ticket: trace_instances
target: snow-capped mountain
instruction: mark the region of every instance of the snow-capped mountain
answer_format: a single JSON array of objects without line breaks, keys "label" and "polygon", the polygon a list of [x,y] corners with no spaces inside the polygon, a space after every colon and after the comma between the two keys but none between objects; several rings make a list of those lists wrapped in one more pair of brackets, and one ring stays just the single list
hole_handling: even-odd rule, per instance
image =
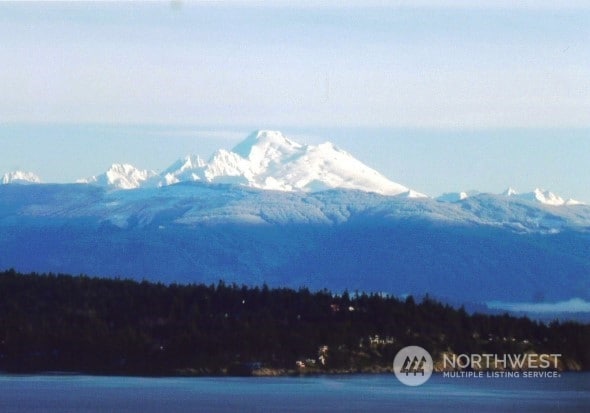
[{"label": "snow-capped mountain", "polygon": [[2,178],[2,184],[25,184],[40,183],[41,181],[37,175],[32,172],[16,171],[12,171],[14,172],[9,172],[4,174]]},{"label": "snow-capped mountain", "polygon": [[314,192],[334,188],[355,189],[387,195],[397,195],[404,194],[410,197],[422,197],[423,195],[404,186],[391,181],[376,171],[365,165],[346,152],[328,142],[316,146],[297,143],[276,131],[259,131],[250,135],[231,150],[217,150],[208,162],[195,157],[188,157],[176,162],[162,174],[161,185],[186,181],[199,181],[238,184],[255,188],[273,190]]},{"label": "snow-capped mountain", "polygon": [[129,164],[112,164],[110,168],[105,173],[85,179],[81,179],[76,182],[83,183],[93,184],[106,187],[118,189],[130,189],[137,188],[148,182],[151,179],[156,177],[158,175],[153,171],[141,170]]},{"label": "snow-capped mountain", "polygon": [[538,202],[545,205],[559,206],[566,205],[578,205],[582,203],[573,199],[564,200],[563,198],[549,191],[537,188],[534,191],[526,193],[520,193],[512,188],[508,188],[503,194],[509,197],[516,197],[527,200]]},{"label": "snow-capped mountain", "polygon": [[[235,166],[247,180],[249,186],[263,189],[300,190],[311,192],[334,188],[356,189],[388,195],[398,195],[404,193],[409,193],[410,189],[402,185],[392,182],[376,171],[368,167],[347,153],[328,142],[316,146],[299,144],[283,136],[280,132],[262,131],[251,135],[233,149],[232,153],[237,154],[240,158]],[[228,166],[225,161],[231,159],[220,153],[215,155],[206,173],[213,180],[223,175],[224,167]],[[412,193],[414,197],[422,194]]]},{"label": "snow-capped mountain", "polygon": [[[391,196],[400,196],[410,198],[426,198],[424,194],[392,181],[361,162],[345,151],[328,142],[318,145],[300,144],[276,131],[261,130],[251,134],[231,150],[219,149],[206,162],[197,155],[190,155],[176,161],[161,173],[137,168],[129,164],[113,164],[105,173],[76,181],[82,183],[106,187],[112,190],[160,187],[186,182],[220,183],[238,185],[257,189],[312,193],[332,189],[351,189]],[[520,193],[511,187],[499,195],[507,198],[520,199],[551,206],[569,206],[583,204],[577,200],[563,198],[549,191],[538,189],[525,193]],[[40,183],[39,178],[34,174],[17,171],[3,175],[2,183]],[[470,191],[444,193],[435,199],[440,202],[453,203],[462,202],[482,192]]]},{"label": "snow-capped mountain", "polygon": [[512,187],[508,187],[506,190],[501,193],[501,195],[508,197],[513,196],[518,196],[519,194],[519,192],[513,188]]},{"label": "snow-capped mountain", "polygon": [[457,202],[462,201],[472,196],[479,194],[479,192],[477,191],[472,190],[470,191],[452,192],[444,193],[436,198],[437,201],[446,202]]},{"label": "snow-capped mountain", "polygon": [[197,181],[127,190],[115,190],[95,185],[0,185],[0,268],[13,268],[24,271],[46,271],[129,277],[167,282],[216,282],[220,279],[238,283],[317,288],[329,288],[333,290],[385,291],[395,294],[431,294],[456,300],[525,302],[539,296],[549,300],[590,299],[590,207],[583,205],[558,207],[512,196],[477,194],[457,202],[442,202],[428,198],[411,198],[344,189],[315,192],[293,191],[268,191],[242,186]]},{"label": "snow-capped mountain", "polygon": [[202,181],[212,183],[227,183],[268,190],[314,192],[336,188],[361,190],[386,195],[401,195],[412,198],[426,197],[423,194],[391,181],[373,169],[365,165],[346,152],[328,142],[316,146],[297,143],[275,131],[259,131],[250,135],[231,150],[221,149],[215,152],[207,162],[195,155],[187,156],[178,160],[159,174],[152,171],[142,170],[128,164],[115,164],[106,172],[100,175],[77,181],[108,187],[114,189],[131,189],[141,187],[165,186],[182,182]]},{"label": "snow-capped mountain", "polygon": [[[159,174],[124,164],[115,164],[103,174],[84,180],[87,184],[0,185],[0,269],[14,268],[23,271],[83,273],[107,276],[121,276],[167,282],[216,282],[220,279],[247,284],[323,288],[335,290],[384,291],[394,294],[430,294],[459,301],[525,301],[542,297],[549,300],[590,299],[590,208],[542,190],[521,194],[511,188],[500,195],[472,191],[448,193],[434,200],[393,182],[329,142],[318,146],[299,144],[278,132],[262,131],[249,136],[231,150],[218,150],[207,162],[194,155],[179,160]],[[39,182],[34,174],[18,172],[4,175],[3,183]]]},{"label": "snow-capped mountain", "polygon": [[[520,193],[512,187],[509,187],[499,195],[503,197],[524,200],[545,205],[556,206],[562,206],[566,205],[570,206],[575,205],[585,205],[582,202],[572,199],[565,200],[561,197],[547,190],[538,189],[538,188],[531,192],[524,193]],[[455,192],[445,193],[435,199],[442,202],[459,202],[481,193],[477,191],[468,191],[466,192]]]},{"label": "snow-capped mountain", "polygon": [[197,155],[189,155],[175,162],[162,173],[160,175],[160,179],[157,186],[161,186],[175,184],[180,182],[193,181],[197,181],[201,180],[200,173],[207,164]]}]

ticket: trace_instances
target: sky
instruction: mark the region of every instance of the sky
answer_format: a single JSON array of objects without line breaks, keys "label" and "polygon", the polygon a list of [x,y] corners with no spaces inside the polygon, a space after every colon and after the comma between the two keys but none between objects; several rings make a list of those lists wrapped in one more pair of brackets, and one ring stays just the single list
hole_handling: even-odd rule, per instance
[{"label": "sky", "polygon": [[330,140],[391,179],[429,195],[473,189],[498,193],[510,185],[524,192],[540,187],[590,203],[590,1],[403,1],[292,1],[266,2],[0,3],[0,173],[16,169],[33,170],[46,182],[65,182],[103,172],[112,162],[128,162],[142,168],[163,170],[177,158],[193,152],[207,158],[217,148],[229,149],[255,129],[277,129],[305,144]]}]

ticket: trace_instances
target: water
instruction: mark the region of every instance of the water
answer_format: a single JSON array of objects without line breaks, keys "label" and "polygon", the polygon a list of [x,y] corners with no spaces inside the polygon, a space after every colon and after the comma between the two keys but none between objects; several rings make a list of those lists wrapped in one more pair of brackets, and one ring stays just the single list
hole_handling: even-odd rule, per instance
[{"label": "water", "polygon": [[551,379],[450,379],[435,375],[425,384],[419,387],[408,387],[401,384],[391,375],[258,378],[156,378],[69,376],[26,376],[0,375],[0,412],[142,412],[340,412],[454,412],[458,411],[481,412],[590,412],[590,373],[570,373]]}]

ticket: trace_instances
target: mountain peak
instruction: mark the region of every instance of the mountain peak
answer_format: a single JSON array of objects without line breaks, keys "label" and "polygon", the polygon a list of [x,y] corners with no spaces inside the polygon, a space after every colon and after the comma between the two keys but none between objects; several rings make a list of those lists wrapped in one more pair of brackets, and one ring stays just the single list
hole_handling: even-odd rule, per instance
[{"label": "mountain peak", "polygon": [[14,171],[6,173],[3,175],[1,183],[4,184],[24,184],[41,183],[40,179],[37,175],[32,172],[28,172],[17,170],[19,171]]},{"label": "mountain peak", "polygon": [[[498,195],[501,196],[518,200],[525,200],[530,202],[539,203],[544,205],[559,206],[565,205],[569,206],[574,205],[584,205],[584,203],[571,199],[565,200],[561,197],[549,191],[537,188],[533,192],[521,193],[511,187],[510,187]],[[455,203],[480,194],[478,191],[472,190],[473,191],[459,192],[452,192],[444,193],[435,199],[438,201]]]},{"label": "mountain peak", "polygon": [[468,198],[469,194],[464,191],[460,191],[462,192],[450,192],[444,193],[436,198],[436,200],[443,202],[450,202],[452,203],[462,201]]},{"label": "mountain peak", "polygon": [[500,195],[508,196],[508,197],[517,195],[520,193],[514,189],[515,188],[509,187]]},{"label": "mountain peak", "polygon": [[521,193],[510,187],[501,194],[501,195],[509,197],[515,197],[521,199],[540,203],[546,205],[554,206],[571,205],[578,205],[582,203],[573,199],[564,200],[561,196],[559,196],[554,193],[544,189],[539,188],[535,188],[532,192],[525,193]]},{"label": "mountain peak", "polygon": [[249,135],[230,151],[222,149],[215,152],[207,163],[197,156],[188,156],[177,161],[158,175],[154,171],[140,170],[129,164],[113,164],[108,171],[100,175],[77,181],[118,189],[129,189],[144,186],[164,186],[186,181],[198,181],[233,184],[268,190],[315,192],[336,188],[351,189],[393,196],[400,195],[411,197],[425,197],[425,195],[392,181],[329,142],[318,145],[300,144],[286,137],[280,131],[260,130]]},{"label": "mountain peak", "polygon": [[188,155],[179,159],[162,172],[163,175],[174,173],[187,171],[205,166],[205,163],[199,155]]},{"label": "mountain peak", "polygon": [[124,163],[114,163],[105,173],[85,179],[78,180],[79,183],[86,183],[118,189],[130,189],[137,188],[150,179],[155,177],[157,175],[155,172],[146,170],[141,170],[130,164]]},{"label": "mountain peak", "polygon": [[537,201],[543,204],[556,206],[565,204],[565,200],[559,196],[547,190],[536,188],[532,193],[528,194],[528,199],[532,198]]},{"label": "mountain peak", "polygon": [[249,135],[241,142],[234,147],[231,152],[235,153],[246,159],[250,159],[254,158],[259,161],[262,158],[270,156],[275,158],[279,153],[289,152],[294,148],[299,148],[301,145],[292,141],[284,136],[280,131],[260,130]]},{"label": "mountain peak", "polygon": [[[249,181],[248,185],[262,189],[297,190],[308,192],[314,192],[334,188],[355,189],[389,195],[398,195],[409,192],[409,188],[391,181],[371,168],[365,165],[346,152],[339,149],[330,142],[326,142],[319,145],[308,145],[298,143],[284,136],[281,132],[262,130],[249,135],[246,139],[235,147],[232,151],[248,161],[247,170],[244,175]],[[414,191],[412,196],[425,196]]]}]

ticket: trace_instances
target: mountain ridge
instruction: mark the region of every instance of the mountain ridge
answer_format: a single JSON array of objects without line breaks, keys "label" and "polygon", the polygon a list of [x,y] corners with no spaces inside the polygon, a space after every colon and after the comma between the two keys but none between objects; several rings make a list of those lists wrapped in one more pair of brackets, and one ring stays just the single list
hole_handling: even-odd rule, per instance
[{"label": "mountain ridge", "polygon": [[583,205],[545,205],[532,200],[480,193],[458,202],[443,202],[432,199],[382,195],[358,190],[334,189],[319,192],[273,191],[224,183],[188,181],[166,186],[118,190],[83,184],[0,185],[0,269],[14,268],[20,271],[79,273],[114,277],[119,276],[170,283],[216,282],[220,279],[241,284],[299,287],[378,291],[394,294],[429,294],[458,302],[513,302],[566,301],[577,298],[590,302],[590,207]]},{"label": "mountain ridge", "polygon": [[0,182],[3,184],[38,184],[42,182],[39,176],[32,172],[28,172],[19,170],[16,171],[8,172],[3,175]]},{"label": "mountain ridge", "polygon": [[[375,170],[363,164],[347,152],[328,142],[317,145],[310,145],[298,143],[277,131],[260,130],[250,134],[230,150],[219,149],[206,161],[197,155],[188,155],[179,159],[159,173],[152,170],[141,169],[127,163],[115,163],[104,173],[87,178],[80,179],[75,182],[105,187],[114,190],[126,190],[143,187],[160,187],[185,182],[203,182],[232,184],[267,190],[315,192],[336,188],[360,190],[385,195],[423,198],[427,195],[390,180]],[[542,204],[557,206],[584,204],[573,199],[565,199],[551,192],[537,188],[531,192],[520,193],[510,187],[500,195],[532,200]],[[35,174],[16,171],[4,175],[2,183],[41,183]],[[446,193],[434,198],[442,202],[461,202],[481,192],[472,190]]]}]

